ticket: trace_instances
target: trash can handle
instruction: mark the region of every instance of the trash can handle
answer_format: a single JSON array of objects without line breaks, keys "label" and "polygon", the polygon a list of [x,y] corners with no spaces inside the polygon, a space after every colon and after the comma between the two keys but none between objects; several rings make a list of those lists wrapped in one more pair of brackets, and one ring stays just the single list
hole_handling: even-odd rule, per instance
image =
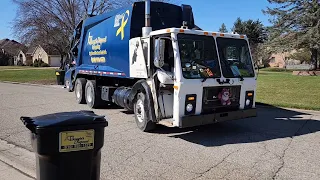
[{"label": "trash can handle", "polygon": [[94,117],[93,121],[97,122],[101,121],[105,121],[105,116],[97,116],[95,117]]},{"label": "trash can handle", "polygon": [[28,117],[22,117],[24,116],[20,117],[20,119],[29,130],[33,133],[35,133],[35,126],[33,122],[34,122],[32,118]]}]

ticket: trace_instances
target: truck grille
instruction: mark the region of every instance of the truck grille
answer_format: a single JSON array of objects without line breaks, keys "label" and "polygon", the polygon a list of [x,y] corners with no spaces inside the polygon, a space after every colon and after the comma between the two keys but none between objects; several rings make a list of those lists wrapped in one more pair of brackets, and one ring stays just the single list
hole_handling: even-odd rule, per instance
[{"label": "truck grille", "polygon": [[[220,87],[207,87],[203,88],[202,114],[205,114],[219,112],[225,112],[237,110],[239,109],[239,105],[240,97],[241,86],[224,86]],[[218,98],[219,94],[224,88],[228,89],[231,94],[230,100],[231,104],[229,105],[223,105],[220,99]]]}]

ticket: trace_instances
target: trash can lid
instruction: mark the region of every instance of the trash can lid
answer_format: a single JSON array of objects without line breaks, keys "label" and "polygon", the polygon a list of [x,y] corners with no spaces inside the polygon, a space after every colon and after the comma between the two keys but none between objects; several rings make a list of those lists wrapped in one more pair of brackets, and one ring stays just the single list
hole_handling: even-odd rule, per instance
[{"label": "trash can lid", "polygon": [[29,129],[34,133],[35,133],[36,129],[41,129],[55,127],[75,126],[78,125],[100,124],[104,127],[108,125],[106,120],[104,116],[100,116],[96,115],[93,111],[75,111],[73,112],[64,112],[51,114],[35,117],[22,117],[20,118],[25,125]]}]

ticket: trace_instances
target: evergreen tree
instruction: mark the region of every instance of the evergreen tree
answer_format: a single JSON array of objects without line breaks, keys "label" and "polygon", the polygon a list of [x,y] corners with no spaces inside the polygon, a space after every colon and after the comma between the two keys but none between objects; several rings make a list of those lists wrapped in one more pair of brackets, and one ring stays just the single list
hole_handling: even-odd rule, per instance
[{"label": "evergreen tree", "polygon": [[310,62],[311,52],[310,53],[309,49],[301,49],[297,51],[290,55],[289,58],[292,59],[301,61],[301,63],[305,63],[304,62],[308,63]]},{"label": "evergreen tree", "polygon": [[223,23],[219,29],[219,32],[223,33],[227,33],[228,31],[225,24]]},{"label": "evergreen tree", "polygon": [[276,44],[278,42],[282,42],[282,46],[294,48],[296,49],[305,48],[309,49],[311,53],[311,61],[317,68],[317,57],[320,46],[320,6],[318,0],[268,0],[269,3],[277,4],[277,7],[268,7],[264,12],[264,13],[272,16],[274,18],[269,21],[274,24],[271,29],[271,33],[272,39],[270,40]]},{"label": "evergreen tree", "polygon": [[242,21],[240,18],[236,18],[238,19],[234,22],[234,25],[232,29],[232,31],[239,34],[243,34],[247,36],[249,40],[251,50],[253,58],[254,61],[258,61],[259,58],[260,60],[261,53],[259,56],[259,52],[263,46],[262,45],[267,39],[267,35],[266,30],[261,22],[258,20],[255,21],[250,19],[246,21]]},{"label": "evergreen tree", "polygon": [[240,34],[245,34],[249,39],[250,44],[256,44],[265,42],[267,39],[267,35],[266,30],[261,22],[258,20],[255,21],[250,19],[246,21],[243,21],[239,18],[238,17],[234,24],[234,26],[232,29],[232,31],[237,33]]}]

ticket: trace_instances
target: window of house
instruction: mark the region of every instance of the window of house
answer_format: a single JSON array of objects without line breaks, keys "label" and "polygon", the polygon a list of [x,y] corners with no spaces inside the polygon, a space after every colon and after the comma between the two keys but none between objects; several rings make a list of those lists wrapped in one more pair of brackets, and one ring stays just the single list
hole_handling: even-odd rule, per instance
[{"label": "window of house", "polygon": [[40,53],[38,56],[38,60],[39,62],[42,61],[42,55]]},{"label": "window of house", "polygon": [[271,57],[270,63],[275,63],[275,57]]}]

